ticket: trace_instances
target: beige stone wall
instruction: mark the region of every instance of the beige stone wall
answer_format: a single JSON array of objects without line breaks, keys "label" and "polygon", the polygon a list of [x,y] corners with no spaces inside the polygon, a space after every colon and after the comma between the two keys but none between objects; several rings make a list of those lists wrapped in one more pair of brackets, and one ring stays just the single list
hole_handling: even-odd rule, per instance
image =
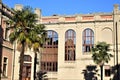
[{"label": "beige stone wall", "polygon": [[[13,54],[12,53],[13,51],[12,44],[10,44],[10,43],[6,38],[5,40],[5,36],[6,28],[9,26],[6,25],[6,21],[10,19],[13,14],[13,11],[5,5],[2,3],[0,3],[0,10],[1,8],[0,15],[0,26],[1,24],[0,29],[1,27],[0,34],[0,45],[1,43],[0,52],[0,60],[3,62],[0,62],[1,64],[0,63],[1,66],[0,67],[2,71],[1,75],[2,79],[3,80],[11,80],[12,78],[12,65],[13,67],[12,62]],[[7,62],[6,73],[6,77],[2,75],[3,73],[3,68],[4,58],[7,58]]]},{"label": "beige stone wall", "polygon": [[[88,65],[95,65],[95,64],[92,59],[90,53],[88,54],[83,54],[82,49],[82,32],[87,28],[89,28],[93,30],[94,34],[94,41],[95,45],[98,41],[104,41],[111,45],[110,47],[111,49],[110,53],[113,54],[114,57],[112,57],[109,63],[105,63],[105,65],[110,65],[111,67],[115,65],[113,64],[116,64],[116,59],[114,51],[113,53],[114,47],[114,41],[115,43],[114,35],[115,37],[114,30],[114,26],[115,28],[114,21],[114,17],[112,13],[99,13],[97,14],[89,14],[83,15],[65,16],[54,16],[42,17],[43,24],[45,24],[46,28],[46,30],[52,30],[57,32],[58,34],[58,38],[59,42],[58,47],[58,68],[57,77],[56,75],[57,80],[84,80],[84,77],[83,70],[87,68],[85,67]],[[75,31],[76,33],[76,60],[74,61],[65,61],[64,56],[65,58],[65,32],[70,29],[71,29]],[[120,32],[119,29],[120,27],[118,26],[118,43],[120,43],[120,39],[119,36]],[[120,17],[117,13],[115,20],[117,17],[118,24],[119,24]],[[104,76],[104,80],[109,80],[113,75],[109,76],[111,77],[106,77]],[[51,73],[52,76],[49,76],[49,78],[52,78],[54,74]],[[97,69],[99,69],[99,66],[97,66]],[[103,75],[104,75],[104,71],[103,70]],[[98,75],[98,79],[100,78]],[[97,73],[100,73],[100,69],[99,72]],[[120,59],[119,60],[120,62]]]},{"label": "beige stone wall", "polygon": [[[86,65],[95,65],[92,60],[91,58],[91,54],[89,53],[88,55],[83,54],[82,49],[82,33],[84,29],[89,28],[93,30],[95,35],[95,44],[98,41],[102,41],[106,40],[105,41],[107,40],[103,39],[105,37],[110,43],[111,44],[113,40],[112,39],[112,35],[109,36],[109,34],[107,35],[110,37],[106,38],[106,35],[103,35],[102,32],[106,26],[108,29],[108,33],[113,34],[112,33],[112,29],[113,25],[110,25],[114,23],[112,22],[100,22],[96,23],[92,22],[90,23],[76,23],[64,24],[60,24],[46,25],[47,28],[45,29],[49,30],[53,30],[57,32],[58,34],[59,39],[58,50],[58,74],[57,72],[58,76],[58,80],[83,80],[84,78],[84,74],[83,76],[82,72],[86,67]],[[70,29],[73,29],[76,33],[76,60],[74,61],[65,61],[64,59],[65,51],[64,47],[65,41],[65,32]],[[111,60],[111,65],[113,65],[113,63]]]},{"label": "beige stone wall", "polygon": [[[41,23],[45,24],[46,28],[46,30],[52,30],[58,33],[58,42],[59,40],[58,47],[58,72],[54,73],[55,72],[48,72],[48,76],[49,80],[85,80],[84,77],[83,70],[85,70],[87,65],[95,65],[95,64],[92,59],[90,53],[86,54],[83,54],[82,47],[82,34],[85,29],[88,28],[92,29],[94,33],[94,41],[95,45],[98,41],[105,41],[109,44],[111,44],[111,51],[110,53],[114,55],[114,56],[109,63],[105,63],[105,65],[115,66],[113,65],[116,64],[116,57],[115,52],[113,52],[115,49],[114,45],[115,41],[115,23],[117,20],[118,24],[118,42],[120,45],[120,36],[119,38],[120,30],[119,32],[120,26],[119,28],[120,21],[119,23],[120,18],[120,14],[118,8],[116,9],[115,7],[115,15],[112,14],[114,13],[104,13],[88,14],[78,15],[56,16],[48,16],[42,17],[40,21],[42,21]],[[75,31],[76,33],[76,60],[74,61],[65,61],[65,32],[70,29],[71,29]],[[18,79],[19,64],[18,62],[19,58],[19,54],[15,56],[16,60],[16,62],[15,66],[16,72],[14,75],[16,80]],[[27,54],[31,55],[32,58],[34,58],[34,55],[30,53],[33,53],[28,51],[28,52],[24,53]],[[113,75],[109,76],[111,77],[104,77],[104,80],[109,80]],[[33,80],[33,73],[32,73],[31,74],[31,80]],[[33,65],[34,61],[32,61],[32,67],[35,66]],[[99,69],[99,66],[97,66],[97,69]],[[32,72],[34,72],[33,71],[33,67],[31,71]],[[100,79],[100,76],[98,76],[98,79]],[[119,45],[119,49],[120,51],[120,47]],[[99,72],[97,73],[100,73],[100,69]],[[20,52],[15,52],[18,53]],[[120,57],[120,54],[119,55]],[[119,60],[120,62],[120,59]]]}]

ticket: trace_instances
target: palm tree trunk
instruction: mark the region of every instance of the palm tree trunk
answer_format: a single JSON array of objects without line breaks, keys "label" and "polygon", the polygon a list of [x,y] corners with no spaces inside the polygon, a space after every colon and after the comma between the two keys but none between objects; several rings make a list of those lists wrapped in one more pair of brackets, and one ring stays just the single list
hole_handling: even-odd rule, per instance
[{"label": "palm tree trunk", "polygon": [[36,80],[36,70],[37,58],[37,53],[35,51],[34,63],[34,80]]},{"label": "palm tree trunk", "polygon": [[103,80],[103,65],[100,66],[101,72],[101,80]]},{"label": "palm tree trunk", "polygon": [[19,80],[22,80],[23,76],[22,77],[23,71],[23,67],[24,61],[24,57],[25,45],[23,41],[22,45],[22,49],[20,55],[20,63],[19,76]]}]

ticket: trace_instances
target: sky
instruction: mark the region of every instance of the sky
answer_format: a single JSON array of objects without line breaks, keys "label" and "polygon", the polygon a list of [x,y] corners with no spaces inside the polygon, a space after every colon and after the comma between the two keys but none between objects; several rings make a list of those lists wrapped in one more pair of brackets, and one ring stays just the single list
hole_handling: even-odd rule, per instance
[{"label": "sky", "polygon": [[97,13],[102,13],[100,12],[108,13],[113,11],[113,5],[115,4],[119,4],[120,6],[120,0],[3,0],[1,1],[9,7],[12,8],[14,8],[15,4],[22,4],[24,6],[29,6],[33,8],[33,9],[36,8],[40,8],[42,12],[42,15],[45,16],[50,16],[55,14],[60,15],[67,15],[82,14]]}]

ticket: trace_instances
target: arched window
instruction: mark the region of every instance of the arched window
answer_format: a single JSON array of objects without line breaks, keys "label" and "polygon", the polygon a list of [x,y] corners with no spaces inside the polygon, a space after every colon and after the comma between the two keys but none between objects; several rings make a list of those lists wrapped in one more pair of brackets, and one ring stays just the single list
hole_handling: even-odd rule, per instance
[{"label": "arched window", "polygon": [[67,32],[66,30],[65,37],[65,61],[74,61],[75,59],[75,52],[76,38],[76,34],[74,30],[68,30]]},{"label": "arched window", "polygon": [[82,44],[83,42],[82,46],[83,44],[83,52],[90,52],[92,47],[94,46],[94,34],[93,30],[92,30],[88,28],[84,30],[83,33],[83,37],[82,42],[83,40]]},{"label": "arched window", "polygon": [[57,58],[58,60],[58,34],[54,31],[51,30],[47,31],[47,40],[45,44],[43,46],[43,50],[41,56],[41,70],[44,71],[54,72],[57,71],[58,62]]},{"label": "arched window", "polygon": [[52,31],[48,31],[47,34],[48,35],[47,38],[48,38],[47,45],[52,45],[53,46],[58,45],[58,34],[56,32]]}]

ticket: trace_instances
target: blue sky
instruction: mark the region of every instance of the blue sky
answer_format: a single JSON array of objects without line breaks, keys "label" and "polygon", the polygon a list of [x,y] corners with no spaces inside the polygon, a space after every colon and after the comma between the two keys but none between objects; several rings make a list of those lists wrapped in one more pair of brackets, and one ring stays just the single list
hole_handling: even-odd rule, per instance
[{"label": "blue sky", "polygon": [[42,15],[45,16],[49,16],[55,14],[62,15],[66,15],[81,14],[93,13],[104,12],[112,12],[113,10],[113,5],[115,4],[119,4],[120,6],[120,0],[2,0],[4,4],[6,4],[8,7],[13,8],[14,8],[14,5],[17,4],[21,4],[25,6],[31,6],[33,8],[40,8],[42,11]]}]

